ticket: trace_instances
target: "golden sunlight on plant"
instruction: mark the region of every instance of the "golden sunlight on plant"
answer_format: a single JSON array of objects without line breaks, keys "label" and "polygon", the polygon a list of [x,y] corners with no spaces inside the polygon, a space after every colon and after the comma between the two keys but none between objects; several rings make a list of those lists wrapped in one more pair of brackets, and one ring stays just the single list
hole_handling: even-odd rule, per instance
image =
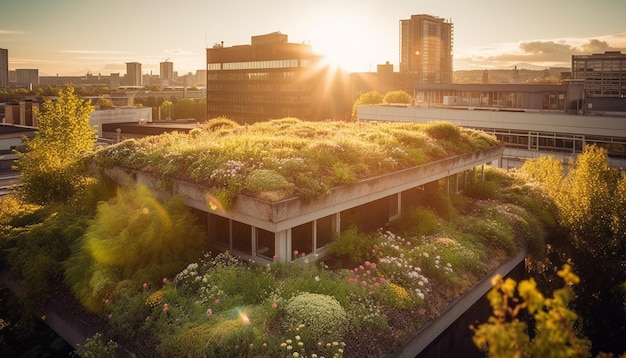
[{"label": "golden sunlight on plant", "polygon": [[[493,309],[493,315],[484,323],[474,328],[474,343],[491,357],[589,357],[590,342],[584,338],[578,337],[575,326],[578,316],[568,306],[575,297],[572,286],[579,283],[579,278],[571,270],[570,265],[565,265],[557,274],[564,280],[564,286],[560,289],[555,290],[552,298],[544,297],[539,291],[533,278],[520,281],[518,285],[514,280],[509,278],[505,279],[498,275],[492,279],[493,288],[488,292],[487,297]],[[524,310],[535,320],[535,330],[534,339],[529,336],[527,323],[519,318]]]}]

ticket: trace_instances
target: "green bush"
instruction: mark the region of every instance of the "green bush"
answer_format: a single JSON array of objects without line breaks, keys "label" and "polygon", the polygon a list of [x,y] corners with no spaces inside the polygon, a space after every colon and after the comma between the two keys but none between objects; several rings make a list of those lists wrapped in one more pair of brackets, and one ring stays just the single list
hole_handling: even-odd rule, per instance
[{"label": "green bush", "polygon": [[117,343],[111,340],[105,343],[102,337],[102,333],[97,333],[91,337],[86,340],[84,345],[78,344],[76,348],[75,356],[82,358],[115,358],[115,353],[118,347]]},{"label": "green bush", "polygon": [[460,140],[459,139],[461,135],[461,129],[453,124],[448,122],[432,122],[425,125],[425,131],[432,137],[439,140],[452,141]]},{"label": "green bush", "polygon": [[296,330],[301,335],[305,345],[312,346],[316,346],[318,342],[327,342],[340,341],[347,330],[348,324],[348,319],[345,309],[332,296],[310,293],[305,292],[288,300],[285,306],[285,319],[283,323],[284,327],[287,331],[292,331]]},{"label": "green bush", "polygon": [[419,207],[404,213],[390,223],[390,231],[391,231],[401,236],[410,237],[418,237],[435,234],[438,229],[438,217],[433,211],[423,207]]},{"label": "green bush", "polygon": [[111,294],[110,290],[119,282],[127,279],[133,281],[138,288],[142,283],[157,284],[164,277],[172,276],[200,256],[206,245],[205,235],[199,226],[195,225],[190,212],[178,198],[169,199],[165,204],[160,203],[147,188],[140,186],[122,188],[112,201],[99,203],[96,217],[78,246],[74,255],[66,264],[66,282],[89,309],[99,311],[103,308],[98,305],[98,298]]},{"label": "green bush", "polygon": [[338,238],[329,245],[329,251],[340,258],[348,260],[350,264],[358,264],[371,258],[372,254],[371,249],[377,242],[377,236],[359,233],[355,227],[353,227],[341,233]]}]

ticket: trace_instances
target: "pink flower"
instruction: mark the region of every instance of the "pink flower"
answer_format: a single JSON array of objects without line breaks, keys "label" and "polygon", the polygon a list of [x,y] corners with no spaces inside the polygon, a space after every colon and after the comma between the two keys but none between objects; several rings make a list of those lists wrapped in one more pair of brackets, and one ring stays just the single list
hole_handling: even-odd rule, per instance
[{"label": "pink flower", "polygon": [[371,271],[370,270],[366,270],[366,274],[371,274]]},{"label": "pink flower", "polygon": [[220,304],[220,300],[219,299],[215,299],[215,301],[214,301],[216,305],[219,305]]},{"label": "pink flower", "polygon": [[211,316],[213,313],[211,309],[209,308],[206,312],[207,316]]},{"label": "pink flower", "polygon": [[377,282],[375,283],[374,284],[375,287],[379,287],[379,283]]},{"label": "pink flower", "polygon": [[367,286],[367,282],[365,281],[363,281],[361,282],[363,286]]},{"label": "pink flower", "polygon": [[162,284],[167,284],[168,282],[168,280],[165,276],[162,281],[164,283]]},{"label": "pink flower", "polygon": [[278,256],[277,255],[273,255],[273,260],[277,260]]},{"label": "pink flower", "polygon": [[144,288],[142,289],[147,289],[148,288],[148,284],[144,282],[142,286]]},{"label": "pink flower", "polygon": [[298,255],[299,254],[298,250],[294,250],[293,253],[294,255]]},{"label": "pink flower", "polygon": [[303,251],[301,254],[301,257],[305,257],[306,255]]},{"label": "pink flower", "polygon": [[169,311],[169,307],[167,303],[165,304],[164,304],[163,308],[163,312],[166,313]]},{"label": "pink flower", "polygon": [[271,307],[272,305],[272,308],[276,309],[277,307],[277,303],[272,303]]},{"label": "pink flower", "polygon": [[198,300],[194,302],[196,304],[194,305],[199,305],[200,304],[200,300],[199,302]]},{"label": "pink flower", "polygon": [[105,299],[104,302],[105,305],[107,305],[111,302],[110,301],[109,299]]},{"label": "pink flower", "polygon": [[107,318],[110,320],[112,319],[112,314],[108,314]]},{"label": "pink flower", "polygon": [[363,265],[360,265],[359,268],[360,270],[364,270],[364,269]]}]

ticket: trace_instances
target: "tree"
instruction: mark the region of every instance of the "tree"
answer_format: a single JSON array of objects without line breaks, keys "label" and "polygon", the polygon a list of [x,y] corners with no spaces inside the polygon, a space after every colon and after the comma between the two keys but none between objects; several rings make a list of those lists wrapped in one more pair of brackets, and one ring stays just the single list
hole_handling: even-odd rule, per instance
[{"label": "tree", "polygon": [[387,103],[411,104],[412,98],[407,92],[401,90],[398,90],[394,91],[390,91],[385,94],[383,101]]},{"label": "tree", "polygon": [[592,340],[594,352],[601,351],[622,352],[626,350],[626,343],[623,339],[626,334],[626,311],[624,305],[626,295],[622,287],[626,279],[626,209],[626,178],[622,172],[609,166],[607,150],[596,146],[587,146],[575,161],[570,161],[567,171],[558,169],[562,167],[558,160],[550,158],[526,162],[521,169],[533,179],[543,183],[547,193],[555,203],[558,209],[560,222],[566,231],[552,240],[548,257],[551,261],[541,264],[546,270],[537,270],[538,273],[547,274],[544,281],[551,282],[550,268],[566,262],[571,262],[581,278],[581,285],[575,290],[578,296],[576,310],[582,317],[587,318],[583,321],[586,336]]},{"label": "tree", "polygon": [[[586,339],[578,337],[574,325],[578,317],[576,313],[568,308],[568,304],[575,298],[574,290],[570,286],[578,283],[579,279],[571,270],[570,265],[565,265],[557,274],[566,282],[562,288],[555,290],[552,298],[545,297],[538,289],[534,279],[520,281],[519,285],[511,278],[504,279],[498,275],[492,280],[493,287],[487,295],[488,299],[493,310],[493,315],[484,323],[475,328],[473,340],[477,347],[487,352],[490,358],[527,357],[589,357],[589,343]],[[524,309],[534,320],[535,334],[529,335],[527,323],[519,319]]]},{"label": "tree", "polygon": [[66,202],[84,184],[86,177],[80,169],[80,160],[86,152],[91,152],[94,148],[96,134],[94,130],[89,124],[89,118],[93,108],[88,102],[75,95],[72,87],[68,87],[59,92],[57,100],[45,99],[37,114],[39,127],[35,137],[29,140],[24,139],[26,149],[24,153],[17,152],[18,158],[14,167],[21,172],[22,187],[18,191],[27,201],[39,204],[45,204],[55,202]]},{"label": "tree", "polygon": [[376,91],[372,91],[361,94],[359,98],[354,102],[352,112],[352,119],[356,119],[357,113],[357,109],[359,105],[375,104],[379,104],[383,102],[383,97]]}]

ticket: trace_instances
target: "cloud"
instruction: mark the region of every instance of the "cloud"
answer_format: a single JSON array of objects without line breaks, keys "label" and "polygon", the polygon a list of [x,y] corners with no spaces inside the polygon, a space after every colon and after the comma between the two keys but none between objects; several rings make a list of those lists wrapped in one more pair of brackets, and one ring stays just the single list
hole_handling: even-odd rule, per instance
[{"label": "cloud", "polygon": [[598,53],[602,53],[606,51],[620,51],[626,54],[626,34],[611,35],[589,38],[566,38],[556,39],[523,41],[516,43],[497,44],[493,46],[473,49],[465,49],[455,54],[455,68],[462,67],[466,69],[475,68],[508,68],[521,63],[527,63],[535,65],[550,67],[571,67],[571,56]]},{"label": "cloud", "polygon": [[120,51],[100,50],[59,50],[59,52],[64,53],[71,54],[75,54],[96,55],[113,55],[124,54],[128,54],[131,52],[124,51]]},{"label": "cloud", "polygon": [[177,49],[168,49],[164,50],[164,52],[171,55],[180,56],[191,56],[195,55],[195,53],[190,51],[184,50],[179,48]]},{"label": "cloud", "polygon": [[0,29],[0,35],[21,35],[25,34],[25,32],[20,30],[10,30]]}]

